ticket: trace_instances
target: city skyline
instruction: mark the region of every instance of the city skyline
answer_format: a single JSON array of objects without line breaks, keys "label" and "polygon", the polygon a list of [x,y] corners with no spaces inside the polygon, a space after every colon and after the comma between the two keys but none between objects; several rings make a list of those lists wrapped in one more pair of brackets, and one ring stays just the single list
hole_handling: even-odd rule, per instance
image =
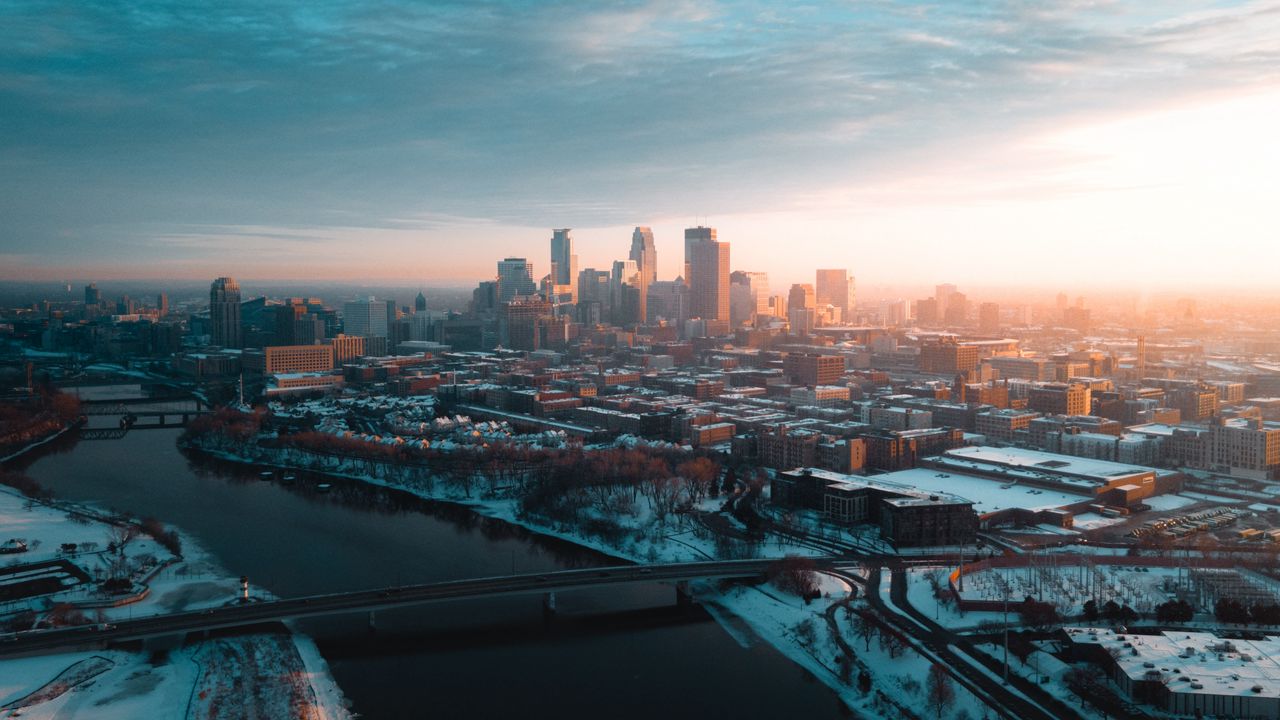
[{"label": "city skyline", "polygon": [[[4,12],[0,123],[5,124],[0,280],[234,276],[243,280],[375,278],[464,282],[488,276],[493,257],[542,257],[547,227],[573,227],[581,267],[603,267],[621,256],[636,224],[653,227],[661,280],[679,275],[679,234],[684,227],[712,224],[734,248],[734,270],[768,270],[779,285],[811,281],[811,266],[848,267],[865,287],[943,277],[968,285],[1071,284],[1264,288],[1274,248],[1277,143],[1267,121],[1280,110],[1280,88],[1274,75],[1280,14],[1273,2],[1216,6],[1187,2],[1152,8],[1056,5],[985,12],[973,8],[819,7],[779,14],[764,6],[650,3],[608,8],[354,6],[283,13],[223,6],[194,17],[160,6],[149,13],[116,13],[75,6],[50,23],[33,4],[11,3]],[[1215,273],[1190,260],[1208,249],[1252,260]],[[960,254],[984,259],[954,267]]]}]

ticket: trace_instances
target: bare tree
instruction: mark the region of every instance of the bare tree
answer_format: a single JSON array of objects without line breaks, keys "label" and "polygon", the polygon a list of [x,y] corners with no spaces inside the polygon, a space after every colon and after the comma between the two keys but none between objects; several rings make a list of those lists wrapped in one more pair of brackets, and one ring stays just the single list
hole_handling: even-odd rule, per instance
[{"label": "bare tree", "polygon": [[856,636],[864,641],[865,651],[869,652],[871,642],[877,632],[877,627],[873,620],[867,615],[859,615],[854,625],[854,632]]},{"label": "bare tree", "polygon": [[943,709],[955,701],[956,695],[952,681],[946,669],[938,663],[934,663],[930,667],[926,682],[927,702],[936,712],[936,717],[940,720]]}]

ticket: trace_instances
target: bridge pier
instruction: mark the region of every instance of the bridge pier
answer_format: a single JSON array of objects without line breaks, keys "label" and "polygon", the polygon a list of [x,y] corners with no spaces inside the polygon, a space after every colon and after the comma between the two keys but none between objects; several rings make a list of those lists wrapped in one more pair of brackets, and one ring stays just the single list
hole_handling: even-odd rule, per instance
[{"label": "bridge pier", "polygon": [[543,597],[543,602],[542,607],[544,616],[549,617],[556,615],[556,598],[554,592],[548,592]]}]

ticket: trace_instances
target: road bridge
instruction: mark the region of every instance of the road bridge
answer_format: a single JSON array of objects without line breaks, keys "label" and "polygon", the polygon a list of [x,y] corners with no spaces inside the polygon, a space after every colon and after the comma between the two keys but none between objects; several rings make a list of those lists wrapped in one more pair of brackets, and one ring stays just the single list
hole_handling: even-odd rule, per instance
[{"label": "road bridge", "polygon": [[[291,619],[375,611],[439,602],[534,594],[553,598],[557,592],[637,583],[664,582],[682,583],[694,580],[762,578],[775,559],[765,559],[605,567],[452,581],[268,601],[236,604],[194,612],[160,615],[117,622],[20,633],[0,637],[0,656],[47,651],[73,647],[246,626]],[[819,568],[834,565],[836,558],[813,558]]]}]

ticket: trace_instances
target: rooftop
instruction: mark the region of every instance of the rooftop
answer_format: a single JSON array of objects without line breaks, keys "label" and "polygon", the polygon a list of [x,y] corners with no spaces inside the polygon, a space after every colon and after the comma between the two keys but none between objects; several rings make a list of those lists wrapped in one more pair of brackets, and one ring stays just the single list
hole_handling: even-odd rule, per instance
[{"label": "rooftop", "polygon": [[1280,636],[1267,636],[1261,640],[1226,639],[1205,632],[1165,632],[1159,635],[1140,635],[1120,633],[1102,628],[1069,627],[1064,628],[1072,642],[1078,645],[1093,644],[1119,651],[1116,661],[1124,673],[1134,680],[1167,680],[1170,692],[1216,695],[1280,696]]}]

